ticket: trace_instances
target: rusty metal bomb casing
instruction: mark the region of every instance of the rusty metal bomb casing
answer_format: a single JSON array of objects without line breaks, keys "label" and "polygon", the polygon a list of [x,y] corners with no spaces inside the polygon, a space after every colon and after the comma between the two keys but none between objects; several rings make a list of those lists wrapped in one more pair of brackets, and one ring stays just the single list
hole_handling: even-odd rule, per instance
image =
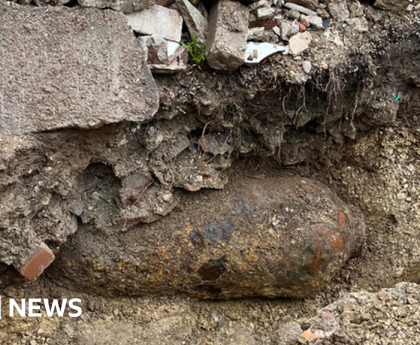
[{"label": "rusty metal bomb casing", "polygon": [[132,296],[184,294],[202,299],[226,299],[258,296],[304,298],[320,290],[336,275],[347,260],[359,253],[365,237],[365,226],[361,212],[357,208],[347,205],[322,184],[313,180],[297,177],[249,179],[232,182],[220,191],[208,190],[195,193],[185,193],[179,206],[169,215],[154,223],[137,225],[126,232],[118,232],[108,237],[103,236],[91,226],[82,226],[75,235],[66,243],[49,273],[56,280],[60,280],[74,289],[81,289],[86,292],[108,296],[123,294]]}]

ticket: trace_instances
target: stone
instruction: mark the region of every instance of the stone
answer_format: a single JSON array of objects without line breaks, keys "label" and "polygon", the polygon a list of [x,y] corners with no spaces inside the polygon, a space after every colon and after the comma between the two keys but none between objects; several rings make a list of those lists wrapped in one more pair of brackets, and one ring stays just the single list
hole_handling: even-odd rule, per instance
[{"label": "stone", "polygon": [[[122,294],[129,296],[184,294],[201,299],[222,299],[243,298],[252,296],[301,298],[311,296],[325,286],[340,270],[348,259],[358,254],[365,241],[365,225],[360,211],[354,207],[346,205],[325,186],[316,181],[298,177],[247,179],[233,181],[220,191],[208,190],[180,198],[179,206],[162,219],[152,223],[139,225],[125,231],[113,232],[111,238],[100,234],[91,223],[83,225],[69,241],[61,247],[60,255],[47,275],[54,281],[64,284],[70,289],[82,290],[87,293],[111,296]],[[343,228],[339,225],[340,211],[347,217]]]},{"label": "stone", "polygon": [[311,69],[312,65],[311,67],[311,62],[309,61],[303,61],[302,63],[302,67],[305,73],[308,74],[310,73]]},{"label": "stone", "polygon": [[300,28],[299,23],[297,20],[294,20],[292,23],[291,28],[288,35],[290,36],[288,37],[291,37],[295,35],[300,32]]},{"label": "stone", "polygon": [[274,338],[275,340],[274,344],[289,345],[293,345],[297,344],[300,337],[303,331],[299,323],[294,321],[291,321],[282,326],[275,334]]},{"label": "stone", "polygon": [[[110,8],[116,11],[120,11],[126,14],[147,9],[155,4],[155,0],[78,0],[78,4],[83,7],[90,7],[103,9],[106,8]],[[169,6],[170,3],[166,2],[165,5]]]},{"label": "stone", "polygon": [[[35,5],[40,7],[43,6],[49,6],[47,5],[54,6],[62,6],[71,1],[69,0],[57,0],[59,1],[53,0],[54,1],[46,0],[34,0]],[[19,3],[22,5],[29,5],[30,3],[30,1],[24,0],[23,3]]]},{"label": "stone", "polygon": [[247,41],[254,40],[262,40],[263,37],[265,33],[265,28],[263,27],[255,27],[257,28],[252,28],[248,30],[248,32]]},{"label": "stone", "polygon": [[181,16],[178,11],[158,5],[154,5],[152,8],[138,12],[132,13],[127,15],[128,21],[129,24],[134,31],[141,34],[161,36],[166,39],[179,42],[181,41],[182,27],[183,21]]},{"label": "stone", "polygon": [[327,338],[331,337],[334,333],[340,330],[340,326],[337,322],[334,317],[329,311],[321,310],[316,317],[309,320],[310,328],[303,332],[301,335],[304,338],[312,340],[314,339]]},{"label": "stone", "polygon": [[403,13],[410,4],[409,0],[404,0],[400,1],[394,0],[376,0],[375,4],[374,2],[374,7],[396,13],[401,14]]},{"label": "stone", "polygon": [[177,3],[178,10],[181,14],[187,27],[191,37],[192,37],[195,32],[197,35],[197,42],[200,46],[206,43],[206,33],[207,29],[208,21],[200,12],[197,8],[192,5],[189,0],[176,0],[176,5]]},{"label": "stone", "polygon": [[276,12],[274,8],[268,7],[262,7],[257,9],[257,18],[258,20],[269,19],[273,17],[275,13]]},{"label": "stone", "polygon": [[303,20],[305,20],[310,26],[311,27],[316,30],[324,30],[324,27],[322,18],[318,16],[301,16],[305,18],[300,19]]},{"label": "stone", "polygon": [[285,52],[285,46],[278,45],[270,43],[259,43],[249,42],[246,51],[246,55],[245,64],[251,65],[258,64],[267,57],[279,52]]},{"label": "stone", "polygon": [[0,10],[0,42],[2,42],[0,58],[0,68],[3,82],[0,83],[0,136],[54,130],[62,128],[96,128],[106,124],[128,121],[147,121],[154,117],[159,105],[157,88],[149,69],[144,62],[144,56],[127,24],[127,20],[124,14],[109,10],[59,7],[33,7],[10,4],[14,11]]},{"label": "stone", "polygon": [[54,261],[55,257],[53,253],[46,244],[41,242],[39,246],[35,252],[28,258],[26,263],[22,266],[16,267],[19,272],[29,280],[33,280],[40,276],[47,267]]},{"label": "stone", "polygon": [[287,41],[289,40],[289,36],[292,26],[292,24],[291,23],[287,21],[283,21],[282,23],[281,21],[281,27],[280,25],[281,31],[281,39],[285,41]]},{"label": "stone", "polygon": [[338,21],[343,21],[349,18],[349,11],[348,9],[346,0],[334,0],[329,2],[328,7],[330,13],[332,17],[333,18]]},{"label": "stone", "polygon": [[298,5],[305,7],[312,10],[316,10],[317,8],[318,2],[313,0],[289,0],[288,2],[297,4]]},{"label": "stone", "polygon": [[301,13],[308,15],[312,15],[316,16],[317,14],[317,13],[305,7],[290,2],[286,2],[283,6],[291,10],[295,10]]},{"label": "stone", "polygon": [[291,10],[287,12],[286,15],[288,18],[294,20],[299,19],[300,15],[301,14],[297,11],[295,10]]},{"label": "stone", "polygon": [[366,19],[362,18],[350,18],[352,19],[347,19],[346,22],[355,30],[359,32],[365,32],[369,30],[368,26],[369,24],[369,23]]},{"label": "stone", "polygon": [[258,1],[253,3],[248,6],[251,11],[257,10],[259,8],[264,7],[268,7],[267,1],[265,0],[260,0]]},{"label": "stone", "polygon": [[141,44],[147,52],[147,63],[153,73],[169,74],[184,70],[188,67],[188,49],[176,42],[168,41],[161,37],[157,36],[146,36],[140,38]]},{"label": "stone", "polygon": [[247,45],[249,10],[247,7],[238,2],[228,1],[219,1],[213,4],[210,14],[208,29],[208,35],[205,53],[207,62],[211,68],[222,70],[236,70],[243,62],[245,58],[245,52]]},{"label": "stone", "polygon": [[278,26],[274,26],[272,29],[272,30],[277,36],[281,37],[281,31],[279,27]]},{"label": "stone", "polygon": [[359,17],[363,16],[364,12],[363,7],[360,2],[356,1],[358,2],[351,2],[348,6],[348,8],[350,12],[351,17]]},{"label": "stone", "polygon": [[291,37],[289,41],[289,49],[291,54],[294,55],[298,55],[304,51],[308,48],[312,38],[311,34],[309,32],[305,32],[303,33],[299,33]]}]

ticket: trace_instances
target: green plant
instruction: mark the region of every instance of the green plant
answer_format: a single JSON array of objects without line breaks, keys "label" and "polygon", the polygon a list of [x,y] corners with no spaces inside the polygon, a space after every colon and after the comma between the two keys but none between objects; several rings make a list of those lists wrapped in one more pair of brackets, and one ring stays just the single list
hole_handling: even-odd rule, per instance
[{"label": "green plant", "polygon": [[187,48],[194,64],[193,66],[197,66],[201,71],[201,65],[205,60],[205,49],[206,45],[198,45],[197,42],[197,35],[195,32],[192,37],[192,42],[186,43],[188,44],[182,43],[181,43],[183,46]]}]

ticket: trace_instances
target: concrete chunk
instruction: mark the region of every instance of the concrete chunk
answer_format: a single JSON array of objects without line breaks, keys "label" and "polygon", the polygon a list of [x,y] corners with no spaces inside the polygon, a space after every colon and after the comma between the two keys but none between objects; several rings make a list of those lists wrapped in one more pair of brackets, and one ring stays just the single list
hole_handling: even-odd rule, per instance
[{"label": "concrete chunk", "polygon": [[0,11],[0,40],[1,44],[0,65],[0,136],[67,128],[95,128],[106,124],[124,121],[143,121],[151,119],[158,109],[158,97],[156,85],[149,70],[144,62],[142,52],[139,48],[123,14],[109,10],[104,11],[93,9],[57,7],[28,7],[9,4],[14,11]]},{"label": "concrete chunk", "polygon": [[143,34],[160,36],[166,39],[179,42],[181,39],[183,21],[181,16],[178,11],[167,8],[159,5],[155,5],[150,9],[138,12],[132,13],[127,16],[129,24],[134,31]]},{"label": "concrete chunk", "polygon": [[208,32],[208,36],[205,55],[208,63],[212,68],[222,70],[235,70],[242,64],[245,58],[245,52],[247,44],[249,12],[249,8],[237,2],[229,1],[222,1],[218,0],[213,6],[210,13]]},{"label": "concrete chunk", "polygon": [[294,3],[288,2],[284,4],[284,7],[289,8],[287,9],[295,10],[301,13],[309,15],[313,15],[316,16],[317,14],[317,13],[305,7],[296,4]]},{"label": "concrete chunk", "polygon": [[265,19],[269,19],[273,17],[275,13],[276,12],[274,8],[268,7],[263,7],[258,9],[257,10],[257,19],[261,20]]},{"label": "concrete chunk", "polygon": [[208,20],[201,14],[199,10],[192,5],[189,0],[176,0],[176,2],[178,9],[182,16],[184,20],[189,32],[191,36],[195,33],[197,34],[197,42],[201,45],[205,44],[206,40],[206,33],[208,24]]},{"label": "concrete chunk", "polygon": [[301,53],[308,48],[312,38],[311,34],[309,32],[305,32],[303,33],[299,33],[290,38],[289,45],[290,53],[293,55],[297,55]]},{"label": "concrete chunk", "polygon": [[[110,8],[116,11],[120,11],[127,14],[132,12],[139,11],[149,8],[155,4],[155,0],[78,0],[79,5],[83,7],[90,7],[103,9],[104,8]],[[58,0],[64,3],[69,1],[66,0]],[[43,1],[39,0],[37,1]]]},{"label": "concrete chunk", "polygon": [[141,43],[145,50],[147,49],[147,62],[153,73],[171,74],[186,69],[188,65],[188,53],[187,49],[178,43],[165,40],[161,37],[155,36],[150,37],[146,36],[140,38]]}]

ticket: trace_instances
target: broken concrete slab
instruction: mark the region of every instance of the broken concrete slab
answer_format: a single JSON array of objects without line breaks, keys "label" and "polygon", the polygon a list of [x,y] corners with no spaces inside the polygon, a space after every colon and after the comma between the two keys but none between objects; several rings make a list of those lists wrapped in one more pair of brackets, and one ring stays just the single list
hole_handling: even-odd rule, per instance
[{"label": "broken concrete slab", "polygon": [[256,13],[258,21],[259,20],[269,19],[273,17],[275,13],[276,12],[274,8],[268,7],[260,7],[262,8],[258,8]]},{"label": "broken concrete slab", "polygon": [[95,128],[106,124],[124,121],[142,121],[151,120],[158,108],[158,97],[157,88],[149,69],[143,61],[143,55],[137,44],[123,14],[109,10],[59,7],[33,7],[10,4],[13,9],[12,13],[6,10],[0,11],[0,39],[1,45],[0,64],[1,75],[0,90],[0,136],[52,130],[63,128]]},{"label": "broken concrete slab", "polygon": [[257,10],[258,8],[265,7],[269,7],[269,6],[266,0],[260,0],[253,3],[248,6],[251,11]]},{"label": "broken concrete slab", "polygon": [[246,51],[246,55],[245,64],[251,65],[258,64],[263,60],[268,57],[276,53],[285,51],[285,46],[269,43],[263,42],[265,43],[259,43],[249,42]]},{"label": "broken concrete slab", "polygon": [[330,13],[332,17],[333,18],[338,21],[343,21],[349,18],[350,13],[349,12],[347,5],[347,1],[345,0],[333,0],[328,3],[328,8]]},{"label": "broken concrete slab", "polygon": [[317,13],[305,7],[290,2],[286,2],[283,6],[291,10],[295,10],[301,13],[308,15],[312,15],[316,16],[317,14]]},{"label": "broken concrete slab", "polygon": [[[254,296],[300,298],[312,295],[324,287],[338,273],[349,258],[359,253],[365,238],[365,225],[360,211],[344,203],[325,186],[313,180],[296,177],[276,178],[236,180],[220,191],[205,191],[181,197],[179,206],[163,219],[154,223],[140,225],[125,232],[113,233],[112,237],[100,236],[92,225],[86,225],[75,234],[71,243],[64,245],[54,266],[48,273],[51,278],[71,288],[94,294],[111,296],[123,293],[131,296],[184,294],[203,299],[228,299]],[[121,265],[123,269],[116,271],[115,267]]]},{"label": "broken concrete slab", "polygon": [[263,37],[265,32],[265,28],[263,27],[255,27],[257,28],[252,28],[248,30],[248,34],[247,39],[248,41],[257,40],[262,40]]},{"label": "broken concrete slab", "polygon": [[191,37],[192,37],[195,32],[197,35],[197,40],[198,44],[202,45],[206,43],[207,28],[208,24],[208,20],[202,15],[198,9],[191,4],[189,0],[176,0],[177,7],[182,16],[187,27]]},{"label": "broken concrete slab", "polygon": [[146,36],[139,38],[143,49],[147,50],[147,63],[148,65],[154,73],[169,74],[175,73],[175,72],[187,69],[188,63],[188,50],[180,44],[176,42],[168,41],[161,37],[157,36]]},{"label": "broken concrete slab", "polygon": [[305,33],[299,33],[291,37],[289,41],[289,45],[290,53],[293,55],[297,55],[301,53],[307,49],[312,39],[311,33],[307,32],[303,32]]},{"label": "broken concrete slab", "polygon": [[227,70],[235,70],[243,63],[245,56],[245,52],[247,45],[248,26],[249,16],[249,8],[237,2],[229,1],[224,1],[218,0],[212,7],[210,14],[208,29],[208,36],[205,53],[208,64],[214,69]]},{"label": "broken concrete slab", "polygon": [[316,30],[324,30],[324,27],[322,18],[318,16],[306,16],[302,15],[301,20],[305,26],[307,26],[306,23],[310,25],[309,26]]},{"label": "broken concrete slab", "polygon": [[[110,8],[116,11],[120,11],[126,14],[134,12],[143,10],[149,8],[155,4],[155,0],[78,0],[78,4],[83,7],[89,7],[102,9],[106,8]],[[165,5],[169,5],[168,2],[165,2]]]},{"label": "broken concrete slab", "polygon": [[182,17],[178,11],[158,5],[154,5],[152,8],[142,11],[129,14],[127,16],[129,24],[134,31],[141,34],[161,36],[168,40],[179,42],[181,41],[182,27],[183,21]]},{"label": "broken concrete slab", "polygon": [[403,13],[410,4],[410,0],[395,1],[397,0],[376,0],[375,4],[374,2],[374,7],[384,10],[390,11],[396,13]]}]

